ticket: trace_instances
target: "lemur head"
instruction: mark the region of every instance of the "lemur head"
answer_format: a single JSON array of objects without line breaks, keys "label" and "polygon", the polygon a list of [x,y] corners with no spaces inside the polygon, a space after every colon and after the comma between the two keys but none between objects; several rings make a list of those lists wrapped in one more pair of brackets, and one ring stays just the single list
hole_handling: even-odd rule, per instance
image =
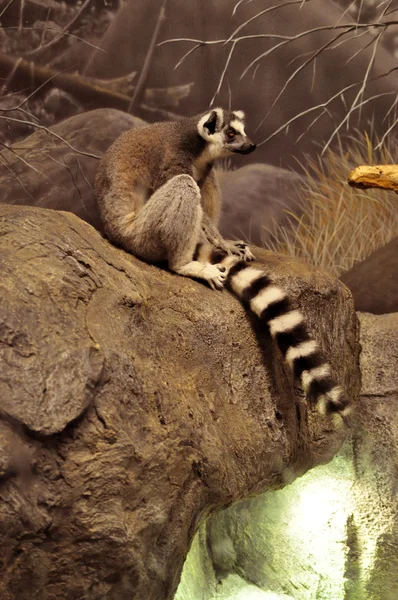
[{"label": "lemur head", "polygon": [[208,150],[213,159],[221,158],[229,155],[233,153],[248,154],[255,150],[256,146],[247,136],[244,129],[245,123],[245,114],[241,110],[233,111],[225,111],[220,108],[215,108],[202,116],[199,120],[197,126],[199,134],[208,144]]}]

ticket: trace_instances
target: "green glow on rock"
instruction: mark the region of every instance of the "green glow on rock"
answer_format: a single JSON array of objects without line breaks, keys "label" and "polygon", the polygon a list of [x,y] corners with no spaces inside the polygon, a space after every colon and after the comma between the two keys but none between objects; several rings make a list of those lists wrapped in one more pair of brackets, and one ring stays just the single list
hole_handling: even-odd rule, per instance
[{"label": "green glow on rock", "polygon": [[[234,505],[212,518],[207,525],[207,535],[204,526],[200,530],[201,539],[196,538],[185,565],[180,586],[175,600],[282,600],[370,600],[383,600],[387,598],[383,583],[387,576],[395,586],[395,561],[388,565],[383,559],[392,544],[398,543],[398,532],[395,523],[394,505],[383,502],[387,492],[369,469],[358,481],[350,448],[346,446],[345,452],[326,465],[317,467],[281,490],[267,493]],[[208,543],[212,549],[212,560],[208,552]]]}]

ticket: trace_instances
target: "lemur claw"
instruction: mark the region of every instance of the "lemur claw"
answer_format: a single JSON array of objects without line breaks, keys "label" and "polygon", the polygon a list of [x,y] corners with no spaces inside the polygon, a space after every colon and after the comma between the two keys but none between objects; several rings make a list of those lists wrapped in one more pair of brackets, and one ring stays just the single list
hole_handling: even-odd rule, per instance
[{"label": "lemur claw", "polygon": [[253,261],[255,257],[249,248],[247,243],[241,240],[234,242],[230,242],[230,250],[233,254],[238,255],[241,260],[248,262]]},{"label": "lemur claw", "polygon": [[202,273],[202,277],[209,283],[210,287],[214,290],[221,290],[224,286],[227,279],[227,270],[224,265],[220,264],[207,264],[204,268]]}]

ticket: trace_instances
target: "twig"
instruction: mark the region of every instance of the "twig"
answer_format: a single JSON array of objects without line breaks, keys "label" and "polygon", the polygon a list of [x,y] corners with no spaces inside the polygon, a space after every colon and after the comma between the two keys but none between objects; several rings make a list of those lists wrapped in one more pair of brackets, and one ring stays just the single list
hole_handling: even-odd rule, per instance
[{"label": "twig", "polygon": [[20,0],[20,5],[19,20],[18,31],[21,31],[23,26],[23,13],[25,4],[25,0]]},{"label": "twig", "polygon": [[1,19],[8,9],[15,1],[16,0],[9,0],[8,4],[4,7],[0,14],[0,19]]},{"label": "twig", "polygon": [[29,191],[25,186],[18,176],[14,171],[9,164],[8,160],[6,158],[3,154],[0,154],[0,163],[2,163],[11,174],[12,176],[17,182],[21,188],[32,201],[35,202],[35,199]]},{"label": "twig", "polygon": [[[104,49],[75,34],[67,32],[64,32],[63,35],[69,37],[73,38],[81,42],[82,42],[91,47],[102,52],[106,52]],[[42,31],[43,27],[33,26],[25,26],[23,30],[29,30]],[[2,26],[3,29],[8,30],[14,30],[19,28],[16,26],[10,26]],[[46,27],[47,31],[55,31],[56,33],[60,33],[58,29]]]},{"label": "twig", "polygon": [[219,93],[221,89],[222,85],[223,82],[234,51],[236,45],[234,42],[231,47],[230,51],[227,57],[225,65],[219,81],[217,89],[212,98],[210,103],[210,107],[212,106],[214,102],[216,97]]},{"label": "twig", "polygon": [[162,25],[165,19],[167,0],[163,0],[163,3],[161,7],[157,21],[146,56],[142,70],[140,74],[134,94],[128,107],[128,111],[130,114],[136,110],[141,104],[144,95],[149,72],[153,57],[154,51],[161,28]]},{"label": "twig", "polygon": [[26,53],[26,56],[33,56],[38,57],[45,53],[45,51],[52,47],[56,46],[61,41],[63,41],[65,35],[70,33],[75,24],[77,23],[88,8],[92,0],[86,0],[82,5],[78,11],[68,24],[60,31],[58,36],[56,36],[51,40],[45,44],[41,45],[37,48],[31,51]]},{"label": "twig", "polygon": [[56,133],[50,129],[44,126],[37,123],[4,115],[0,114],[0,119],[4,119],[10,121],[27,125],[37,129],[42,130],[67,145],[70,149],[78,154],[99,160],[101,157],[95,154],[77,150],[76,148],[61,136]]},{"label": "twig", "polygon": [[354,109],[358,108],[361,112],[362,107],[367,101],[359,101],[363,96],[370,73],[373,66],[376,55],[377,47],[379,41],[381,37],[385,30],[382,30],[378,35],[374,45],[373,51],[367,67],[365,75],[363,79],[359,90],[349,110],[338,126],[334,130],[326,143],[323,148],[321,155],[323,155],[341,128],[345,123],[349,121],[351,115]]},{"label": "twig", "polygon": [[22,60],[22,57],[20,57],[16,60],[14,65],[5,79],[2,87],[0,93],[1,96],[6,93],[7,93],[7,88],[11,82],[15,73],[17,70]]}]

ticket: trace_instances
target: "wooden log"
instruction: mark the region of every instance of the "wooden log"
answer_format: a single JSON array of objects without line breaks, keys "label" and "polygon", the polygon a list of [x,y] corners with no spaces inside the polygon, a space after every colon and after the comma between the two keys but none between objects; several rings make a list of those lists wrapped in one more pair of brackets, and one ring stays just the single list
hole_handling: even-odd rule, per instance
[{"label": "wooden log", "polygon": [[348,184],[353,187],[362,189],[373,188],[379,188],[393,191],[398,194],[398,165],[376,165],[372,166],[366,165],[362,165],[357,167],[348,174]]},{"label": "wooden log", "polygon": [[[7,81],[7,91],[14,91],[24,90],[33,91],[40,86],[42,90],[57,87],[69,93],[90,108],[110,107],[122,110],[127,110],[131,100],[130,96],[115,90],[115,80],[110,80],[110,88],[106,88],[106,80],[88,78],[76,73],[61,73],[48,67],[38,66],[33,62],[18,58],[10,57],[0,52],[0,78]],[[177,106],[181,100],[189,95],[192,83],[166,88],[146,88],[143,98],[144,103],[140,106],[140,111],[152,116],[153,111],[157,112],[156,118],[175,120],[179,116],[161,107]],[[133,85],[130,91],[134,91]]]}]

